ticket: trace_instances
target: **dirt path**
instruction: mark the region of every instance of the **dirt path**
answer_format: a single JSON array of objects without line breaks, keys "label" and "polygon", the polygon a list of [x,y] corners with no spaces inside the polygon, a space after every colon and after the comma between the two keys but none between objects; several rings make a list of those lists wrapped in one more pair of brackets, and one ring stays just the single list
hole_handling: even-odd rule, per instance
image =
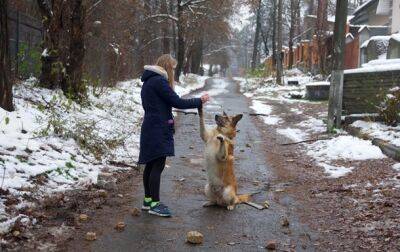
[{"label": "dirt path", "polygon": [[[202,204],[205,200],[203,193],[203,188],[206,182],[206,173],[201,164],[203,145],[198,135],[198,117],[194,115],[180,115],[177,120],[176,147],[176,157],[170,159],[162,178],[161,193],[162,201],[169,205],[175,217],[168,219],[157,218],[144,213],[139,217],[132,217],[126,212],[118,217],[127,224],[124,232],[116,232],[112,225],[104,225],[96,242],[90,243],[82,241],[82,233],[88,229],[83,227],[82,232],[72,239],[65,250],[73,250],[83,246],[93,251],[199,251],[203,250],[236,251],[264,251],[266,242],[270,240],[277,240],[279,249],[288,250],[292,249],[312,251],[315,237],[308,228],[299,222],[298,218],[291,208],[296,203],[287,195],[276,202],[276,196],[272,193],[271,182],[273,174],[271,169],[266,162],[265,144],[267,139],[263,139],[263,134],[248,115],[250,111],[247,99],[239,93],[236,82],[213,79],[207,82],[206,89],[215,99],[206,109],[208,124],[213,124],[213,115],[220,112],[222,106],[229,114],[244,113],[245,117],[239,124],[239,131],[236,149],[236,169],[240,192],[244,193],[249,192],[262,191],[253,198],[257,202],[270,201],[271,207],[263,212],[245,205],[240,205],[234,211],[230,212],[222,208],[203,208]],[[185,243],[186,233],[192,230],[197,230],[205,235],[204,244],[195,247]],[[142,197],[142,190],[140,184],[134,192],[132,206],[140,207]],[[284,227],[280,224],[283,218],[288,218],[290,227]],[[91,227],[98,230],[100,225],[107,222],[96,218],[96,227]],[[275,189],[286,186],[278,184],[272,186]],[[115,216],[109,216],[115,220]],[[135,182],[140,183],[140,179]]]}]

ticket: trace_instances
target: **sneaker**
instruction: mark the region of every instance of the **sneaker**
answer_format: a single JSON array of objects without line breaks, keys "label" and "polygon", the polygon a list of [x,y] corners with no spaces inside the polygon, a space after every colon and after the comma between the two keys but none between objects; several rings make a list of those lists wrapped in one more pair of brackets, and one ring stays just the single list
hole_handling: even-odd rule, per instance
[{"label": "sneaker", "polygon": [[168,208],[168,207],[161,203],[160,203],[155,206],[150,208],[151,209],[147,212],[150,214],[151,214],[163,217],[171,217],[171,213]]},{"label": "sneaker", "polygon": [[149,202],[143,201],[143,204],[141,209],[145,211],[146,211],[150,210],[151,206],[151,201]]}]

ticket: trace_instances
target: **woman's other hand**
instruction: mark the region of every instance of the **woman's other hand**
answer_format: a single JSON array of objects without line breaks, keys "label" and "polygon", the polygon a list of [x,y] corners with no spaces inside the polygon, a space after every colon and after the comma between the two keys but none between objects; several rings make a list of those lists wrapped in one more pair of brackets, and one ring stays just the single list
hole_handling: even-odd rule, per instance
[{"label": "woman's other hand", "polygon": [[207,103],[210,99],[210,96],[207,94],[205,94],[201,96],[201,99],[203,104]]}]

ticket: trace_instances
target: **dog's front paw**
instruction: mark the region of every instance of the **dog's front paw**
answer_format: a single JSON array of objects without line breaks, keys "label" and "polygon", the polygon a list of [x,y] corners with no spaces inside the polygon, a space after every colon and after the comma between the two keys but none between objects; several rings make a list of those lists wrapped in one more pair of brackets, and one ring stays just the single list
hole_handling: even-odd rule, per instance
[{"label": "dog's front paw", "polygon": [[219,134],[217,137],[218,140],[222,143],[225,139],[223,135]]},{"label": "dog's front paw", "polygon": [[229,205],[228,207],[227,205],[227,210],[231,211],[234,210],[235,206],[236,205]]}]

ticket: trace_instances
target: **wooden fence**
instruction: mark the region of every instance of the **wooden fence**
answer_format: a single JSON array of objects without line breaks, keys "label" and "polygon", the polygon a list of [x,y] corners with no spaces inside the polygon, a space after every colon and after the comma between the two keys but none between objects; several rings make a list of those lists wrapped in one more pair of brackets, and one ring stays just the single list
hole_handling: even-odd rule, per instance
[{"label": "wooden fence", "polygon": [[395,71],[366,72],[362,73],[346,73],[344,77],[343,94],[343,114],[346,115],[354,114],[375,113],[378,111],[376,106],[380,103],[382,99],[389,89],[396,86],[400,86],[400,69]]}]

